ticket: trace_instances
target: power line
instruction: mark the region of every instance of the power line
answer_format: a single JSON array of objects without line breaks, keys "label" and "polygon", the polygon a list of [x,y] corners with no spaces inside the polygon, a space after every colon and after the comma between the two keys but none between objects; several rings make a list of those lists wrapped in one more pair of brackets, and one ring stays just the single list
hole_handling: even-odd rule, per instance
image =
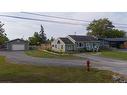
[{"label": "power line", "polygon": [[[17,16],[4,15],[0,15],[0,16],[5,17],[13,18],[20,19],[30,20],[37,21],[49,22],[53,23],[66,24],[75,25],[88,26],[85,24],[74,23],[66,22],[59,21],[49,20],[39,19],[29,18]],[[118,25],[115,27],[122,28],[127,28],[126,26],[118,26]]]},{"label": "power line", "polygon": [[126,25],[127,27],[127,24],[115,23],[113,24],[120,25]]},{"label": "power line", "polygon": [[15,21],[8,20],[3,22],[6,24],[6,22],[19,24],[20,25],[27,27],[31,27],[36,26],[37,27],[41,24],[37,24],[33,25],[33,26],[26,23],[23,23]]},{"label": "power line", "polygon": [[[92,21],[88,21],[81,19],[75,19],[62,17],[54,16],[49,15],[45,15],[37,13],[25,12],[20,12],[22,13],[34,15],[41,16],[54,18],[63,19],[76,21],[87,22],[88,23]],[[127,24],[115,23],[113,24],[120,25],[127,25]]]},{"label": "power line", "polygon": [[91,22],[89,21],[82,20],[80,19],[75,19],[62,17],[54,16],[48,15],[44,15],[36,13],[26,12],[20,12],[22,13],[35,15],[40,16],[48,17],[61,19],[71,20],[76,21],[87,22]]},{"label": "power line", "polygon": [[0,16],[5,17],[13,18],[22,19],[28,20],[39,21],[48,22],[55,23],[64,24],[77,25],[81,25],[85,26],[85,24],[74,23],[66,22],[57,21],[53,20],[49,20],[39,19],[29,18],[17,16],[4,15],[0,15]]},{"label": "power line", "polygon": [[118,28],[127,28],[126,26],[115,26]]}]

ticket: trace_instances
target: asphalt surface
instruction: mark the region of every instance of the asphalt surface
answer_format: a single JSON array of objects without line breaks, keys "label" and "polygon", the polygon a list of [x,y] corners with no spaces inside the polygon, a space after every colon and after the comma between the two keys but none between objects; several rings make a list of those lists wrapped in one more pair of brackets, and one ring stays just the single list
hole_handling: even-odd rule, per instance
[{"label": "asphalt surface", "polygon": [[76,56],[87,58],[90,60],[92,61],[90,62],[93,62],[92,66],[96,68],[107,70],[109,70],[120,73],[121,74],[127,75],[127,61],[120,60],[108,58],[101,57],[93,55],[87,55],[83,53],[81,54],[76,54]]},{"label": "asphalt surface", "polygon": [[83,66],[84,60],[70,60],[58,59],[48,58],[44,58],[32,57],[27,55],[22,51],[12,51],[14,52],[10,51],[0,51],[0,55],[7,56],[5,57],[9,60],[8,61],[17,63],[22,64],[28,64],[26,63],[37,65],[47,65],[50,66],[48,65],[57,66]]},{"label": "asphalt surface", "polygon": [[[28,56],[22,51],[14,51],[16,52],[12,51],[14,52],[8,51],[0,51],[0,55],[7,56],[5,57],[9,60],[7,61],[14,62],[20,64],[29,64],[40,65],[55,66],[84,66],[84,64],[86,60],[69,60],[61,59],[45,58],[40,58]],[[109,70],[120,73],[121,74],[127,75],[127,61],[123,61],[114,59],[106,58],[95,56],[88,55],[81,53],[83,54],[77,54],[74,56],[78,56],[90,59],[91,63],[92,63],[91,66],[97,68],[107,70]]]}]

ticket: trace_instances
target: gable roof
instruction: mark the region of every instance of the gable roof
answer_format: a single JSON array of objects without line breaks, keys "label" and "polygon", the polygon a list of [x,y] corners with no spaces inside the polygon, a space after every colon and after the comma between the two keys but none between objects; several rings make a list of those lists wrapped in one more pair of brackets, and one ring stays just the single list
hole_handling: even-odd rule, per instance
[{"label": "gable roof", "polygon": [[97,41],[97,39],[93,37],[89,36],[77,35],[69,35],[70,37],[76,41]]},{"label": "gable roof", "polygon": [[26,42],[28,42],[22,39],[17,38],[17,39],[12,40],[5,42],[7,43],[12,42],[18,40]]},{"label": "gable roof", "polygon": [[102,40],[111,41],[127,41],[127,38],[102,38]]},{"label": "gable roof", "polygon": [[74,43],[67,38],[59,38],[66,44],[72,44]]}]

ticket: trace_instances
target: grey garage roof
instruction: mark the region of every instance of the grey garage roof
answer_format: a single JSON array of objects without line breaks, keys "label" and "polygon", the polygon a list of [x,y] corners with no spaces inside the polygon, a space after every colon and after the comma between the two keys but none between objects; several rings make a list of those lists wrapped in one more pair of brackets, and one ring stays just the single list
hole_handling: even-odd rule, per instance
[{"label": "grey garage roof", "polygon": [[93,37],[89,36],[77,35],[69,35],[70,37],[76,41],[97,41],[97,39]]},{"label": "grey garage roof", "polygon": [[18,40],[26,42],[28,42],[22,39],[18,39],[20,38],[12,40],[11,40],[5,43],[8,43]]},{"label": "grey garage roof", "polygon": [[74,43],[67,38],[59,38],[66,44],[72,44]]},{"label": "grey garage roof", "polygon": [[103,40],[110,41],[127,41],[127,38],[102,38]]}]

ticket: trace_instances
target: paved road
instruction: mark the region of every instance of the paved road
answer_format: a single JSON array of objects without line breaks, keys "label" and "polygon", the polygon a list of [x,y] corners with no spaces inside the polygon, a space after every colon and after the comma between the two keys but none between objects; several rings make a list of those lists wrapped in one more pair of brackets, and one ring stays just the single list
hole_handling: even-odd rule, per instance
[{"label": "paved road", "polygon": [[16,52],[12,51],[14,52],[10,51],[0,51],[0,55],[6,56],[8,60],[16,63],[21,63],[19,64],[24,63],[28,63],[38,65],[51,65],[55,66],[53,65],[57,66],[61,65],[60,66],[62,65],[63,66],[82,66],[84,62],[83,60],[69,60],[59,59],[45,58],[40,58],[28,56],[22,51],[14,51]]},{"label": "paved road", "polygon": [[87,58],[91,60],[93,62],[94,62],[93,66],[100,69],[110,70],[116,72],[126,75],[127,75],[127,61],[118,60],[114,59],[101,57],[92,55],[87,55],[83,53],[81,54],[76,54],[76,56]]},{"label": "paved road", "polygon": [[[26,63],[38,65],[46,65],[50,66],[48,65],[57,66],[82,66],[84,65],[84,61],[86,60],[68,60],[60,59],[44,58],[40,58],[27,56],[27,55],[23,53],[25,52],[19,51],[13,52],[5,51],[0,51],[0,55],[2,55],[6,56],[8,60],[18,63]],[[106,58],[94,56],[90,56],[85,54],[76,54],[76,56],[84,57],[85,58],[89,58],[92,62],[93,63],[92,66],[93,67],[101,69],[109,70],[120,73],[126,75],[127,75],[127,63],[126,61],[122,61],[113,59]]]}]

